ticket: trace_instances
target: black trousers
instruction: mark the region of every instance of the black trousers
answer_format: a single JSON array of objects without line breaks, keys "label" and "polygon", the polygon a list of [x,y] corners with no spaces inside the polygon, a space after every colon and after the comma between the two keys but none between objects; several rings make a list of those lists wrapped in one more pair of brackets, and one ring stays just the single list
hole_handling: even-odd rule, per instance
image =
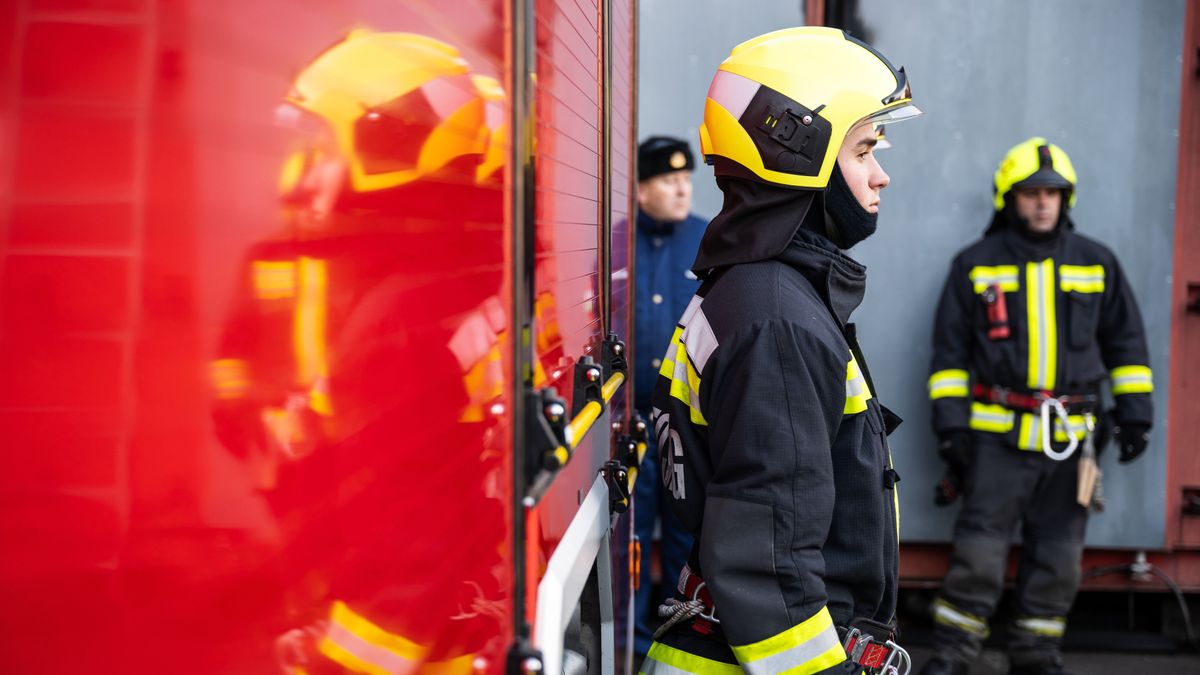
[{"label": "black trousers", "polygon": [[1066,617],[1080,584],[1080,569],[1088,512],[1076,502],[1079,453],[1059,463],[1038,452],[1020,450],[1006,444],[993,434],[975,431],[976,459],[967,479],[968,490],[956,522],[951,563],[935,608],[935,653],[949,661],[974,662],[989,632],[988,622],[1001,595],[1011,536],[1019,522],[1023,544],[1016,585],[1017,617],[1010,629],[1009,649],[1011,662],[1016,665],[1042,663],[1058,659]]}]

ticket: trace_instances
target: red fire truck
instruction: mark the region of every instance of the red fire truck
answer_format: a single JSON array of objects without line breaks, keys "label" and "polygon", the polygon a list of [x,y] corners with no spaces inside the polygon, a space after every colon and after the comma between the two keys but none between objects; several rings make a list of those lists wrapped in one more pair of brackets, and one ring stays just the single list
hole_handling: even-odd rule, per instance
[{"label": "red fire truck", "polygon": [[639,561],[626,511],[644,426],[631,413],[626,392],[633,168],[636,10],[633,0],[11,0],[0,9],[0,339],[1,557],[0,671],[7,673],[381,673],[622,672],[627,669],[632,574]]}]

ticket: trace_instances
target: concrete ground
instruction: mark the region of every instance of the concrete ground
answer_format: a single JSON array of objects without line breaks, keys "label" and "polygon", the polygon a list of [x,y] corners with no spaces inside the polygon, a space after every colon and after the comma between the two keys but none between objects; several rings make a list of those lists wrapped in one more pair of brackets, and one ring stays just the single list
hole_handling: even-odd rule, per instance
[{"label": "concrete ground", "polygon": [[[1064,656],[1066,670],[1074,675],[1186,675],[1200,675],[1200,654],[1153,655],[1104,652],[1066,652]],[[985,650],[979,662],[971,668],[970,675],[1007,675],[1007,657],[1001,651]],[[915,664],[912,675],[916,674],[931,654],[928,648],[919,647],[909,650]]]},{"label": "concrete ground", "polygon": [[[1084,592],[1077,597],[1069,619],[1063,646],[1065,670],[1073,675],[1200,675],[1200,649],[1187,646],[1180,608],[1175,598],[1167,594],[1152,595],[1109,592]],[[933,590],[901,590],[901,642],[913,656],[915,675],[930,657],[933,637],[930,607],[933,600]],[[977,663],[971,668],[970,675],[1007,675],[1008,661],[1004,650],[1014,613],[1014,604],[1010,593],[1006,592],[991,623],[993,633]],[[1189,600],[1191,617],[1200,617],[1200,604],[1194,595]]]}]

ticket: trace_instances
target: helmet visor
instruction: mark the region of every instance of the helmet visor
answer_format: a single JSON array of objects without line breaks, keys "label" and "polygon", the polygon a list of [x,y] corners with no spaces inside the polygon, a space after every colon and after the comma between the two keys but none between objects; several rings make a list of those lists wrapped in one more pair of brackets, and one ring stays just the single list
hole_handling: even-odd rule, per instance
[{"label": "helmet visor", "polygon": [[1052,168],[1042,168],[1026,178],[1013,184],[1014,189],[1041,187],[1049,187],[1054,188],[1069,189],[1073,187],[1072,183]]},{"label": "helmet visor", "polygon": [[905,102],[893,107],[883,109],[864,118],[860,122],[869,122],[876,125],[888,124],[892,124],[912,119],[924,113],[910,102]]},{"label": "helmet visor", "polygon": [[912,96],[911,87],[904,68],[902,67],[895,71],[897,86],[895,90],[880,102],[885,106],[881,110],[868,116],[859,122],[868,121],[876,125],[899,122],[914,118],[922,114],[922,111],[911,103]]}]

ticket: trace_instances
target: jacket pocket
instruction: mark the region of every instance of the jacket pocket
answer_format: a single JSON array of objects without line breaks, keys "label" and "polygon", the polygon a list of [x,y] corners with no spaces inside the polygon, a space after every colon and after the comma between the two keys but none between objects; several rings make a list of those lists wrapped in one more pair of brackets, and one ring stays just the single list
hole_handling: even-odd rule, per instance
[{"label": "jacket pocket", "polygon": [[1077,350],[1087,349],[1095,340],[1099,313],[1100,295],[1093,293],[1085,293],[1071,292],[1067,294],[1069,299],[1069,343],[1071,348]]}]

